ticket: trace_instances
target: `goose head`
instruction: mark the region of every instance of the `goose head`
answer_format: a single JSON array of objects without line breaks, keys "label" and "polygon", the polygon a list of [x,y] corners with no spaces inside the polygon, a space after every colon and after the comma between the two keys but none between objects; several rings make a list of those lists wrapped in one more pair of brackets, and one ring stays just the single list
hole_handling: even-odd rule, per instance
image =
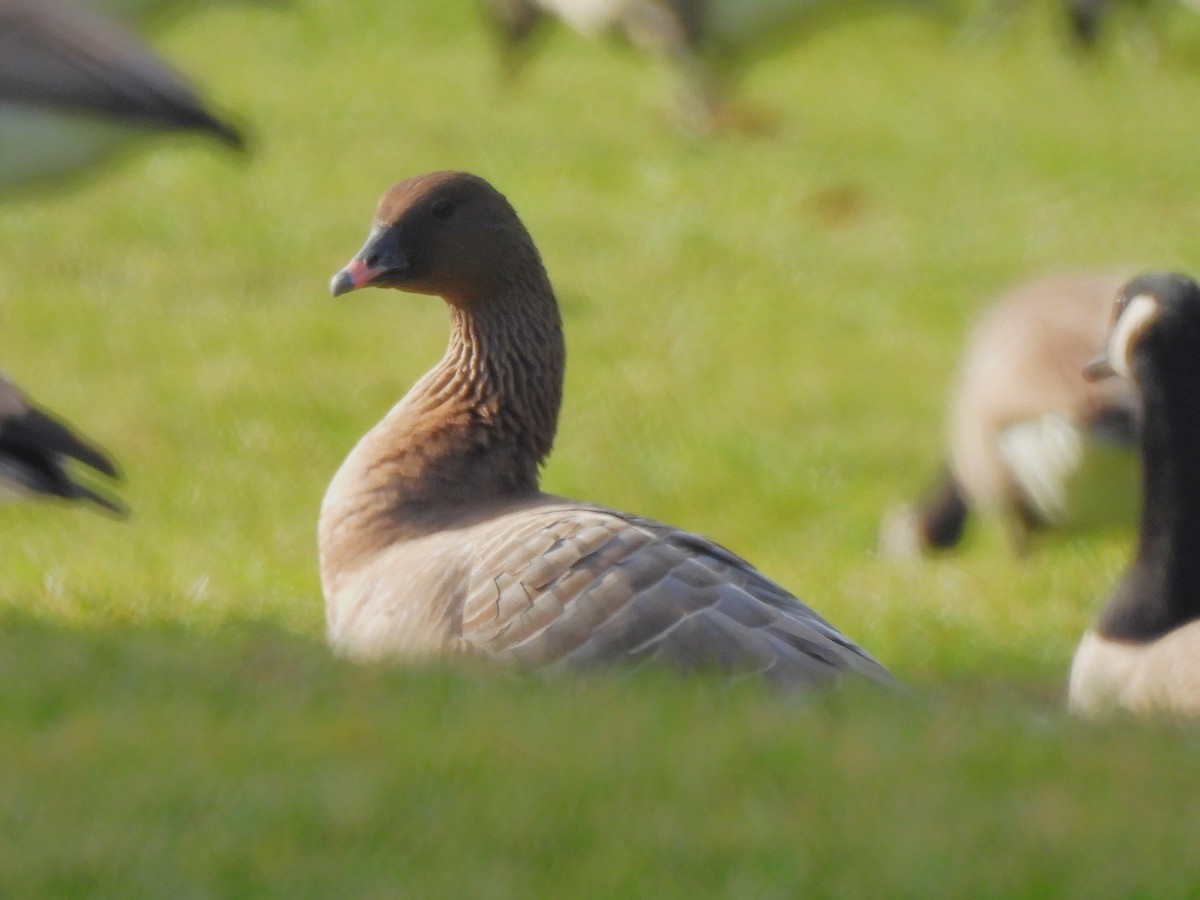
[{"label": "goose head", "polygon": [[529,235],[506,199],[484,179],[464,172],[436,172],[407,179],[392,186],[382,196],[365,244],[348,264],[334,276],[329,287],[334,297],[368,286],[393,288],[407,292],[440,296],[453,306],[466,308],[502,291],[507,284],[520,281],[531,265],[540,270],[537,254]]},{"label": "goose head", "polygon": [[1136,277],[1122,289],[1116,300],[1106,346],[1083,369],[1084,378],[1093,381],[1116,375],[1138,383],[1145,378],[1140,374],[1146,366],[1162,369],[1190,368],[1199,370],[1195,362],[1196,349],[1200,344],[1200,287],[1189,277],[1174,273],[1148,273]]}]

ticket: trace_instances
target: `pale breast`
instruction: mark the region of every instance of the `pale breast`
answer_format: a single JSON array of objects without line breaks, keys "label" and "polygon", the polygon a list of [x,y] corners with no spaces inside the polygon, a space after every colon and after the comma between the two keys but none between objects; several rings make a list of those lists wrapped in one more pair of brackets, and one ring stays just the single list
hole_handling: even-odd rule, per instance
[{"label": "pale breast", "polygon": [[1069,688],[1068,705],[1072,712],[1087,716],[1096,716],[1120,710],[1142,715],[1193,717],[1200,715],[1200,623],[1191,623],[1175,630],[1154,642],[1139,644],[1111,641],[1089,630],[1080,643],[1072,665]]}]

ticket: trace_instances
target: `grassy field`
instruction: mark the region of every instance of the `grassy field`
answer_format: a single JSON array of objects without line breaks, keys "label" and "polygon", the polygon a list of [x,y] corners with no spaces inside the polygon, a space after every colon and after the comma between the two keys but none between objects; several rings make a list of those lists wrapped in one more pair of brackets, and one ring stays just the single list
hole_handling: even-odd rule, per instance
[{"label": "grassy field", "polygon": [[[1089,61],[1067,50],[1048,9],[1029,3],[999,34],[968,38],[948,19],[893,10],[820,21],[745,72],[740,96],[777,119],[771,136],[689,140],[668,128],[662,72],[621,48],[554,35],[514,86],[502,86],[491,42],[469,0],[301,0],[289,5],[219,4],[171,22],[156,42],[250,129],[254,152],[243,160],[198,142],[164,140],[73,189],[0,207],[0,360],[11,377],[115,453],[125,468],[129,522],[43,505],[0,509],[0,896],[685,896],[1182,896],[1197,885],[1196,731],[1125,723],[1083,726],[1060,712],[1070,652],[1128,555],[1129,528],[1045,537],[1027,561],[1014,560],[996,526],[976,523],[963,553],[919,565],[879,559],[871,550],[880,511],[922,488],[936,465],[945,393],[966,324],[997,288],[1034,272],[1131,266],[1199,269],[1200,21],[1181,10],[1165,17],[1165,38],[1126,32]],[[442,352],[448,320],[439,301],[375,291],[333,302],[325,284],[362,242],[379,192],[399,177],[434,168],[470,168],[506,192],[536,237],[563,303],[570,356],[565,411],[545,487],[700,530],[749,558],[860,641],[914,689],[906,700],[851,692],[806,705],[707,683],[613,676],[563,683],[478,671],[360,669],[325,652],[313,533],[322,490],[349,447]]]}]

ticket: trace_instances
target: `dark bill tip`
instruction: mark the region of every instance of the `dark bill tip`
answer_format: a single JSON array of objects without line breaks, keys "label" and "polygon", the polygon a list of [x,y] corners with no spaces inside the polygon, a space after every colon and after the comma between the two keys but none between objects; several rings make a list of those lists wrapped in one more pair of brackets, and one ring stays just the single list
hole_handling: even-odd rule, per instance
[{"label": "dark bill tip", "polygon": [[1113,369],[1106,349],[1102,351],[1086,363],[1082,370],[1082,375],[1086,381],[1093,382],[1114,376],[1118,373]]},{"label": "dark bill tip", "polygon": [[332,278],[330,285],[330,292],[335,297],[369,285],[385,270],[381,267],[370,267],[360,258],[356,257]]},{"label": "dark bill tip", "polygon": [[351,274],[347,270],[343,269],[334,275],[331,280],[329,288],[332,296],[336,297],[349,292],[355,289],[355,285]]}]

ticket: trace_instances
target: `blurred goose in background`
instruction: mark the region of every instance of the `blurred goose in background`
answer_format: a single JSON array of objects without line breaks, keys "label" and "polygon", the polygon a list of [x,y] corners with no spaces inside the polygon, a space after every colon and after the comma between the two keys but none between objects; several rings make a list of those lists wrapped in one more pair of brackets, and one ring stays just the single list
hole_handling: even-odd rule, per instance
[{"label": "blurred goose in background", "polygon": [[115,150],[133,131],[150,129],[205,132],[231,147],[240,148],[243,140],[237,130],[213,114],[188,84],[131,34],[91,12],[58,0],[0,0],[0,189],[74,173]]},{"label": "blurred goose in background", "polygon": [[557,301],[535,245],[507,200],[484,180],[466,173],[442,172],[411,178],[390,188],[380,201],[366,244],[330,284],[334,296],[371,285],[443,297],[453,325],[447,353],[355,447],[328,487],[319,518],[320,567],[329,637],[334,647],[357,658],[475,656],[553,670],[656,661],[684,670],[713,670],[733,676],[758,675],[779,686],[809,689],[829,688],[849,676],[890,684],[886,669],[822,618],[735,555],[706,539],[659,523],[539,492],[539,471],[557,430],[565,361],[564,339]]},{"label": "blurred goose in background", "polygon": [[[1132,3],[1122,3],[1111,0],[1065,0],[1068,20],[1073,37],[1085,48],[1095,48],[1100,42],[1101,32],[1107,22],[1122,6],[1140,18],[1144,37],[1150,37],[1151,13],[1156,11],[1152,7],[1165,5],[1139,0]],[[1178,0],[1178,4],[1183,6],[1195,13],[1200,13],[1200,2],[1196,0]]]},{"label": "blurred goose in background", "polygon": [[1100,30],[1108,12],[1109,4],[1108,0],[1066,0],[1065,7],[1072,35],[1083,46],[1092,47],[1098,42]]},{"label": "blurred goose in background", "polygon": [[0,502],[40,496],[61,498],[72,501],[87,501],[116,514],[125,514],[125,507],[72,478],[67,468],[68,460],[74,460],[109,478],[118,478],[118,472],[113,462],[99,449],[73,433],[68,427],[45,411],[30,403],[12,383],[0,376]]},{"label": "blurred goose in background", "polygon": [[1086,382],[1079,371],[1105,337],[1112,301],[1124,283],[1123,276],[1077,275],[1042,278],[1014,287],[983,313],[968,338],[947,415],[948,459],[931,488],[916,505],[886,512],[880,534],[881,551],[904,557],[957,545],[971,508],[1003,519],[1016,552],[1026,552],[1030,530],[1077,519],[1088,502],[1087,485],[1073,484],[1087,455],[1134,447],[1138,404],[1135,391],[1125,381]]},{"label": "blurred goose in background", "polygon": [[[483,0],[485,12],[502,37],[504,59],[510,72],[516,69],[542,20],[555,17],[586,38],[614,31],[622,34],[637,48],[665,61],[676,85],[677,107],[682,123],[691,130],[710,131],[726,126],[755,127],[758,123],[726,102],[727,87],[737,67],[781,37],[804,18],[820,11],[846,12],[848,4],[821,0]],[[922,0],[905,0],[911,6],[921,5]]]},{"label": "blurred goose in background", "polygon": [[1117,374],[1133,384],[1145,409],[1141,427],[1141,515],[1134,558],[1095,624],[1083,637],[1073,660],[1067,698],[1071,711],[1089,716],[1121,708],[1138,714],[1200,715],[1200,394],[1200,289],[1193,280],[1178,274],[1154,273],[1137,277],[1120,293],[1105,350],[1086,368],[1092,379]]}]

